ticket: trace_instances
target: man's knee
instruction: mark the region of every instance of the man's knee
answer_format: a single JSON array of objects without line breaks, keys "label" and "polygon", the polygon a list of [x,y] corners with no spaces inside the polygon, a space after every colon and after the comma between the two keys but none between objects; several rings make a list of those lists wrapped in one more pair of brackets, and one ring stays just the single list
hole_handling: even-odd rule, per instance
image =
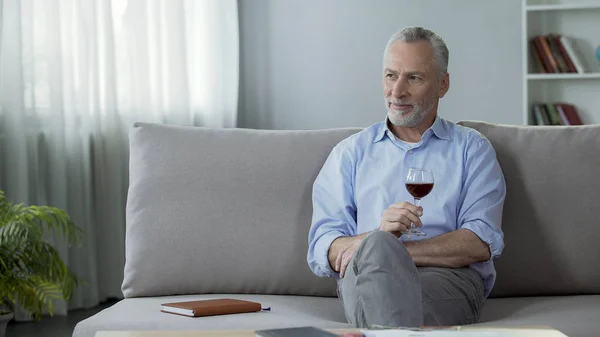
[{"label": "man's knee", "polygon": [[380,265],[385,265],[385,263],[392,263],[396,265],[401,264],[399,265],[405,264],[409,266],[413,264],[411,257],[403,243],[391,233],[382,231],[374,231],[367,236],[363,241],[356,254],[355,259],[359,259],[358,263],[367,261],[376,262]]},{"label": "man's knee", "polygon": [[372,242],[372,244],[381,243],[388,243],[386,244],[396,243],[399,239],[391,233],[379,230],[377,230],[368,234],[366,238],[365,237],[364,242]]}]

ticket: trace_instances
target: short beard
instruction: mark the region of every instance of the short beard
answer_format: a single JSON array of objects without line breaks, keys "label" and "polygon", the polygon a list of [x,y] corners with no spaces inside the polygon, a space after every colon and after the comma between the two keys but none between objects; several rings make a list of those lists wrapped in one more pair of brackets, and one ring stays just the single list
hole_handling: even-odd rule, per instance
[{"label": "short beard", "polygon": [[394,102],[394,99],[387,100],[386,98],[386,102],[388,111],[387,116],[391,123],[397,126],[406,127],[415,127],[419,125],[431,112],[436,102],[435,98],[431,100],[420,105],[413,105],[413,111],[409,113],[404,115],[400,112],[394,112],[391,108],[390,102]]}]

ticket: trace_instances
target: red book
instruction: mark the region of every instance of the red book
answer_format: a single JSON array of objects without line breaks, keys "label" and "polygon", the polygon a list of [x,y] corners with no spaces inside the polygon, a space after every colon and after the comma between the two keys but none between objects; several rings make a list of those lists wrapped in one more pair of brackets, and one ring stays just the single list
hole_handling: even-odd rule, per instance
[{"label": "red book", "polygon": [[544,54],[548,60],[552,70],[551,72],[554,73],[560,73],[560,70],[558,64],[553,55],[549,44],[545,36],[539,36],[535,38],[538,39],[541,45],[544,52]]},{"label": "red book", "polygon": [[569,56],[560,39],[560,35],[550,35],[550,37],[555,43],[558,47],[559,50],[562,57],[566,63],[567,66],[570,73],[577,73],[576,67],[575,66],[573,62]]},{"label": "red book", "polygon": [[531,53],[535,59],[541,73],[551,73],[553,72],[548,60],[545,56],[539,41],[534,38],[530,40],[530,45]]},{"label": "red book", "polygon": [[556,110],[559,114],[561,121],[562,124],[565,125],[570,125],[570,124],[562,108],[563,107],[558,104],[554,104]]},{"label": "red book", "polygon": [[558,103],[557,105],[560,106],[564,114],[570,125],[583,125],[583,124],[574,105],[562,103]]}]

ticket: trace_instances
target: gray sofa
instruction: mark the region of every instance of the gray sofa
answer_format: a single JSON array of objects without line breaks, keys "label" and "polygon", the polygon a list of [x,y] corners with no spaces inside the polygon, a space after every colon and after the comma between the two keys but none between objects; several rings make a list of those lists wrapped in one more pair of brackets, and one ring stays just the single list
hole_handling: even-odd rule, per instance
[{"label": "gray sofa", "polygon": [[[333,145],[360,129],[341,129],[298,131],[280,131],[194,128],[137,123],[130,132],[130,183],[127,208],[126,264],[122,288],[125,299],[78,324],[73,337],[93,337],[97,330],[174,330],[253,329],[311,325],[324,328],[349,328],[337,298],[334,279],[319,279],[311,273],[306,263],[307,233],[310,225],[312,183]],[[498,326],[550,325],[573,337],[598,336],[600,316],[600,159],[600,126],[566,127],[525,127],[487,124],[479,122],[461,122],[466,126],[477,129],[493,143],[507,181],[507,194],[503,222],[506,248],[502,257],[496,261],[498,278],[491,297],[486,301],[481,324]],[[270,312],[197,318],[160,313],[160,303],[222,297],[238,298],[257,301],[271,308]]]}]

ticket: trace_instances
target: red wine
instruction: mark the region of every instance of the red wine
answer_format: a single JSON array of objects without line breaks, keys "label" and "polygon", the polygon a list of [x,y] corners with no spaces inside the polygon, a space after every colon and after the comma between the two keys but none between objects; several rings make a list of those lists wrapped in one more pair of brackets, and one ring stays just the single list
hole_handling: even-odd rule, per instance
[{"label": "red wine", "polygon": [[418,199],[422,198],[426,196],[430,193],[433,188],[434,184],[432,183],[406,183],[406,187],[408,191],[414,198]]}]

